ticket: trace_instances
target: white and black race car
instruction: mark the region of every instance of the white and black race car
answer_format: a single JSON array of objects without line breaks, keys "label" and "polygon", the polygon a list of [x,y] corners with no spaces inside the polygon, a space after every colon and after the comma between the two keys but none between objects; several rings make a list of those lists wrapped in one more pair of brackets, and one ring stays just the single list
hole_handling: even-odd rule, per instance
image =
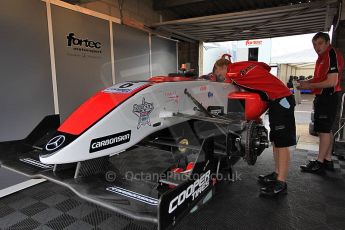
[{"label": "white and black race car", "polygon": [[[214,193],[214,187],[222,170],[231,174],[231,165],[242,157],[252,166],[256,159],[268,145],[267,131],[261,123],[260,117],[266,109],[266,103],[255,93],[241,91],[232,84],[201,79],[195,79],[182,76],[156,76],[144,81],[135,81],[118,83],[97,93],[80,106],[61,125],[58,115],[47,116],[26,139],[0,143],[0,164],[4,167],[35,178],[45,178],[53,182],[66,186],[83,198],[119,213],[133,218],[158,224],[159,229],[166,229],[172,227],[185,215],[210,199]],[[124,175],[129,173],[137,173],[143,171],[150,175],[159,174],[157,178],[129,178]]]}]

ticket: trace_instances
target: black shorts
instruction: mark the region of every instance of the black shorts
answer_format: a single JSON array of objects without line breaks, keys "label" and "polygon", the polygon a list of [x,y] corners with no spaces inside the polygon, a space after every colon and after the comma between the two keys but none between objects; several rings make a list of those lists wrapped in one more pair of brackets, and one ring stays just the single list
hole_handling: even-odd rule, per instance
[{"label": "black shorts", "polygon": [[294,96],[290,94],[290,96],[282,98],[269,102],[269,112],[270,134],[270,141],[273,142],[275,147],[287,147],[291,146],[296,145],[296,129],[294,112],[295,104]]},{"label": "black shorts", "polygon": [[316,95],[314,101],[314,128],[315,132],[320,133],[329,133],[332,131],[332,127],[334,123],[336,116],[337,109],[339,101],[339,95],[338,93],[334,93],[330,95]]}]

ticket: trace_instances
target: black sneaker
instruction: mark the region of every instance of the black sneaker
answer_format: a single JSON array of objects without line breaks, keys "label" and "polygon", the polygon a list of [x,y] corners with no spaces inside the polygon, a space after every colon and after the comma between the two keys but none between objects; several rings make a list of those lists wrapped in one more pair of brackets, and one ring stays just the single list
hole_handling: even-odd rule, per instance
[{"label": "black sneaker", "polygon": [[267,186],[260,189],[260,196],[272,197],[276,197],[280,195],[287,194],[287,183],[285,182],[276,180],[276,181]]},{"label": "black sneaker", "polygon": [[324,173],[324,164],[316,160],[312,160],[310,161],[309,162],[309,163],[305,165],[301,165],[300,167],[302,172],[319,173]]},{"label": "black sneaker", "polygon": [[333,160],[329,161],[325,159],[324,162],[324,169],[331,171],[332,171],[336,170],[334,169],[334,165]]},{"label": "black sneaker", "polygon": [[258,178],[258,182],[262,184],[268,184],[276,181],[277,179],[278,174],[276,172],[272,172],[272,173],[265,175],[259,175]]}]

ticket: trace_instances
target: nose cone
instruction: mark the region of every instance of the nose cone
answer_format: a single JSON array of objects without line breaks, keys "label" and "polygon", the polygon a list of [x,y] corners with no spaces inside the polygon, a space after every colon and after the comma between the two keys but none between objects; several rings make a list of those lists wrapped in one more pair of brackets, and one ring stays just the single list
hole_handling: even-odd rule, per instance
[{"label": "nose cone", "polygon": [[51,139],[50,140],[45,146],[45,150],[49,151],[53,151],[57,149],[64,144],[64,143],[66,139],[67,138],[63,135],[58,135],[56,136]]},{"label": "nose cone", "polygon": [[51,136],[51,137],[45,145],[43,150],[41,154],[40,153],[40,158],[46,158],[56,153],[63,148],[72,142],[78,137],[70,134],[60,132],[56,132],[55,134]]}]

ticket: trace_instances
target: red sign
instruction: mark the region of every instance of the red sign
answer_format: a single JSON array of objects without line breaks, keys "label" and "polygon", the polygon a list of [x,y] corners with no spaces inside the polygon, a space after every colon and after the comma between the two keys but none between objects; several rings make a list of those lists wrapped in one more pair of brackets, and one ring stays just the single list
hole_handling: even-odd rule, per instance
[{"label": "red sign", "polygon": [[261,45],[262,44],[262,40],[246,40],[246,43],[245,41],[246,46],[250,46]]}]

